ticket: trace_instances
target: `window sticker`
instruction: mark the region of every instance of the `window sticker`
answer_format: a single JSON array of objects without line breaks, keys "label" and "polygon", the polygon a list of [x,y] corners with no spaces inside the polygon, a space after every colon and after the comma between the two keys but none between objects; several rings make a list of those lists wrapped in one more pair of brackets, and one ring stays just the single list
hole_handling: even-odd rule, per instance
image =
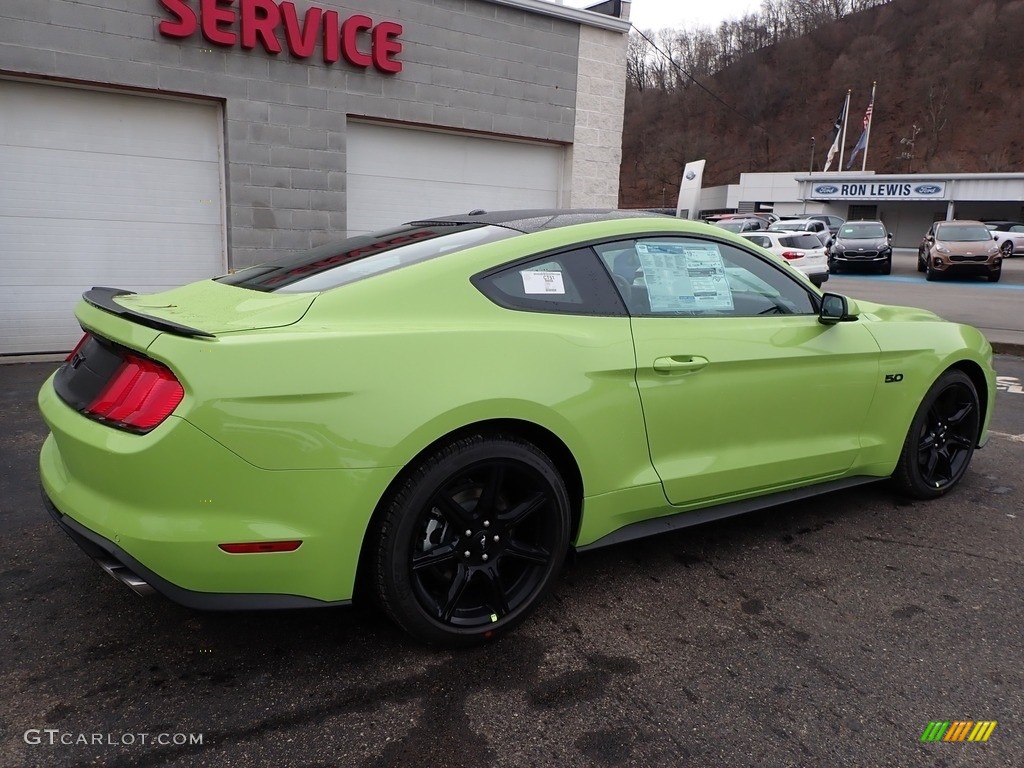
[{"label": "window sticker", "polygon": [[520,273],[523,281],[524,291],[527,295],[547,294],[562,295],[566,294],[562,273],[557,271],[525,270]]},{"label": "window sticker", "polygon": [[637,242],[636,249],[647,285],[651,312],[700,311],[731,311],[735,308],[720,248],[714,243],[693,243]]}]

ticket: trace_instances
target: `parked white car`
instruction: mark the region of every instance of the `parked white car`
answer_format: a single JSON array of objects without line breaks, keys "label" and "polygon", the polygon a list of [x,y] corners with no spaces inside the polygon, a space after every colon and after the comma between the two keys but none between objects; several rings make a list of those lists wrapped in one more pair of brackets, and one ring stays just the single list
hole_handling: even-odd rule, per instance
[{"label": "parked white car", "polygon": [[810,232],[814,233],[821,242],[823,246],[826,246],[832,237],[828,224],[824,221],[817,219],[806,218],[808,219],[782,220],[774,223],[768,227],[769,231]]},{"label": "parked white car", "polygon": [[998,244],[1004,258],[1008,258],[1018,254],[1024,254],[1024,223],[1011,221],[984,221],[985,225],[992,233],[995,240]]},{"label": "parked white car", "polygon": [[815,233],[803,231],[768,231],[740,233],[740,236],[765,249],[781,257],[808,277],[813,284],[820,287],[829,277],[829,268],[824,246]]}]

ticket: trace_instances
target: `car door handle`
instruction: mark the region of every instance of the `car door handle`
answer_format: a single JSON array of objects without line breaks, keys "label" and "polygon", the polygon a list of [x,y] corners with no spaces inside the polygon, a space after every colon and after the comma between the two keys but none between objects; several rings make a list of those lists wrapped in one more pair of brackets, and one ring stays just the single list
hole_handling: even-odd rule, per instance
[{"label": "car door handle", "polygon": [[654,370],[660,373],[693,372],[701,369],[708,365],[709,360],[705,357],[685,355],[670,356],[660,357],[655,360],[653,366]]}]

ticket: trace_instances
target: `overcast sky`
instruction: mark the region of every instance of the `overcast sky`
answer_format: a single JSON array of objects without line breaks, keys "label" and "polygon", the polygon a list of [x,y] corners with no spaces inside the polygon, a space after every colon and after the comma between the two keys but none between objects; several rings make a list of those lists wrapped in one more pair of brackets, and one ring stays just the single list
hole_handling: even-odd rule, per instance
[{"label": "overcast sky", "polygon": [[[659,30],[664,28],[691,29],[698,26],[715,28],[722,20],[738,18],[749,12],[760,10],[761,4],[760,0],[633,0],[631,8],[631,22],[640,30]],[[594,4],[598,0],[565,0],[565,5],[576,7],[586,7]]]}]

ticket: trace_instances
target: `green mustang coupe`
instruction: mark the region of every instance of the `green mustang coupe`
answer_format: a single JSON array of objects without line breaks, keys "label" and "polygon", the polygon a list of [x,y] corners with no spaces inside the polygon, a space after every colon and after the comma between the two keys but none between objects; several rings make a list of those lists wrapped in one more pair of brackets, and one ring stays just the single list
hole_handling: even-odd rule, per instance
[{"label": "green mustang coupe", "polygon": [[470,214],[415,222],[155,295],[94,287],[76,309],[86,335],[40,392],[39,405],[51,430],[39,457],[43,489],[56,522],[111,574],[141,592],[154,590],[189,607],[210,609],[333,606],[370,594],[396,623],[423,642],[457,645],[487,640],[521,622],[549,589],[566,555],[882,478],[914,498],[935,498],[957,485],[986,436],[996,389],[990,346],[978,331],[919,309],[885,306],[819,293],[801,273],[747,241],[713,226],[626,211],[520,211]]}]

